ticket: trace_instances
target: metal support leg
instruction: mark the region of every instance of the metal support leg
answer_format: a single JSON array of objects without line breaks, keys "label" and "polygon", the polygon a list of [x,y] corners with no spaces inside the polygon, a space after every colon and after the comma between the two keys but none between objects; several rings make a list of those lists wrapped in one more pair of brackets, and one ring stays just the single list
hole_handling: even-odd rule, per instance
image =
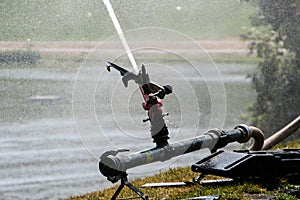
[{"label": "metal support leg", "polygon": [[119,186],[117,190],[112,197],[111,200],[116,200],[117,197],[123,188],[124,186],[123,181],[122,181],[120,186]]},{"label": "metal support leg", "polygon": [[117,190],[112,197],[111,200],[116,200],[117,197],[124,187],[125,186],[126,186],[137,194],[138,194],[139,197],[144,200],[148,200],[148,196],[145,196],[144,193],[139,190],[130,183],[129,183],[127,178],[127,174],[125,173],[126,174],[122,174],[121,179],[121,185],[119,186]]}]

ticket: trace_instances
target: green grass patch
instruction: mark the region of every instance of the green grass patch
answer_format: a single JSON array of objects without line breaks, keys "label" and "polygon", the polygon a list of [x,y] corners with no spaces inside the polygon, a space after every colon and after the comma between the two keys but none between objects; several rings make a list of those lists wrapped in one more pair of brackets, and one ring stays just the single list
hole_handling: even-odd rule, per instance
[{"label": "green grass patch", "polygon": [[297,140],[290,141],[282,144],[278,144],[273,147],[272,149],[295,149],[300,148],[300,139],[295,139]]},{"label": "green grass patch", "polygon": [[29,50],[12,50],[10,51],[0,51],[0,63],[5,64],[35,64],[40,61],[41,57],[42,56],[38,53],[40,52]]}]

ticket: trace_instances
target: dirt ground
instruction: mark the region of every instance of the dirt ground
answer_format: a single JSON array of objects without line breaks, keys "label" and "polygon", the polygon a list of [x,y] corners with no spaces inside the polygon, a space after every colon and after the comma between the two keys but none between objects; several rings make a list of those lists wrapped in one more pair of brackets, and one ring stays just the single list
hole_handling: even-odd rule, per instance
[{"label": "dirt ground", "polygon": [[[125,51],[119,42],[109,43],[104,43],[100,41],[89,41],[81,42],[83,41],[75,42],[77,41],[65,42],[34,42],[30,41],[24,42],[4,41],[0,41],[0,50],[3,51],[8,50],[12,50],[29,49],[38,51],[44,55],[59,55],[74,56],[88,54],[96,49],[105,54],[117,53],[119,52]],[[190,45],[191,41],[166,42],[154,41],[156,42],[139,42],[138,46],[143,46],[147,47],[152,46],[157,46],[168,49],[175,49],[180,52],[197,53],[205,52],[211,55],[233,55],[246,56],[248,52],[247,47],[247,42],[242,41],[237,38],[229,38],[227,39],[205,40],[199,40],[195,41],[198,45]]]}]

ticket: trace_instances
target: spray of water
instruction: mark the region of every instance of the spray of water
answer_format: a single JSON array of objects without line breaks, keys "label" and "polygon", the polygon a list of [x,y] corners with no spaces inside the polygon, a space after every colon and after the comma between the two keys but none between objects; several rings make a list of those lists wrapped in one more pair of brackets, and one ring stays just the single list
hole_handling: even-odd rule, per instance
[{"label": "spray of water", "polygon": [[103,4],[104,3],[106,7],[110,17],[118,34],[121,41],[131,63],[136,73],[138,73],[139,70],[133,55],[128,44],[124,34],[122,30],[118,20],[113,9],[111,4],[109,0],[103,0]]}]

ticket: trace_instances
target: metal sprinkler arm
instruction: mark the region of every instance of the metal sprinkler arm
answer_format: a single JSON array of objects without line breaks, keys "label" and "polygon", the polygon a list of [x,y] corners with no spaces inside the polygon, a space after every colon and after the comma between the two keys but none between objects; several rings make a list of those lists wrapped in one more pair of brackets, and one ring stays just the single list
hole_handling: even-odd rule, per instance
[{"label": "metal sprinkler arm", "polygon": [[120,72],[120,74],[122,77],[122,81],[125,87],[128,87],[128,82],[131,80],[135,81],[139,86],[143,88],[142,94],[148,95],[152,93],[153,95],[163,99],[165,95],[172,93],[172,86],[168,85],[164,86],[160,86],[160,85],[150,81],[149,75],[147,73],[146,69],[144,65],[142,65],[141,69],[137,75],[111,62],[107,61],[106,63],[106,67],[109,72],[111,71],[111,68],[113,68]]},{"label": "metal sprinkler arm", "polygon": [[119,66],[111,62],[107,61],[106,63],[106,67],[109,72],[111,71],[111,68],[113,68],[120,72],[120,74],[122,77],[122,81],[125,87],[128,87],[128,84],[129,80],[133,80],[137,83],[139,83],[140,82],[139,77],[139,76]]}]

